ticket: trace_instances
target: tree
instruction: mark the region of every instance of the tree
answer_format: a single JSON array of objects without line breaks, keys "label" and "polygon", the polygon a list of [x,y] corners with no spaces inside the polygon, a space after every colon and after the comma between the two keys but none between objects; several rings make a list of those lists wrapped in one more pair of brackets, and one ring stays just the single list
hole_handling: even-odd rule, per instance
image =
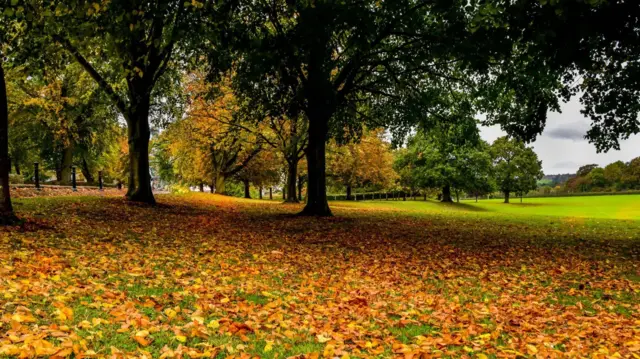
[{"label": "tree", "polygon": [[189,97],[190,104],[185,118],[179,120],[169,126],[163,135],[170,143],[170,150],[175,162],[175,169],[183,180],[191,184],[199,184],[207,179],[216,193],[225,194],[225,183],[227,179],[236,175],[252,161],[261,151],[263,144],[261,138],[250,131],[246,130],[248,124],[242,121],[244,117],[235,115],[238,108],[235,96],[228,84],[228,79],[217,85],[210,84],[199,73],[190,73],[185,81],[185,90]]},{"label": "tree", "polygon": [[[117,0],[99,3],[83,0],[48,2],[39,15],[48,34],[65,48],[106,93],[127,123],[129,143],[129,176],[127,196],[130,200],[154,204],[155,200],[152,193],[149,165],[150,114],[155,113],[160,117],[165,104],[172,102],[163,100],[163,95],[172,82],[167,78],[171,68],[185,61],[173,61],[175,56],[182,56],[182,60],[191,52],[187,42],[202,39],[206,33],[209,44],[218,43],[220,31],[205,32],[204,22],[215,23],[224,27],[224,19],[227,10],[225,2],[186,2],[179,0]],[[217,56],[211,51],[211,57]]]},{"label": "tree", "polygon": [[500,54],[481,46],[486,34],[482,31],[471,33],[469,23],[481,6],[467,6],[467,1],[455,1],[450,3],[405,0],[397,1],[294,1],[278,0],[269,2],[254,2],[247,4],[243,17],[248,19],[248,39],[242,42],[257,45],[248,49],[239,66],[239,79],[246,80],[240,88],[248,92],[266,77],[278,78],[283,85],[280,94],[295,104],[309,118],[309,141],[307,149],[308,177],[308,193],[307,204],[301,215],[331,215],[326,196],[326,142],[330,136],[340,138],[345,132],[357,134],[363,123],[381,121],[394,124],[397,131],[407,124],[416,122],[435,106],[435,98],[453,88],[468,86],[472,79],[468,74],[483,70]]},{"label": "tree", "polygon": [[617,161],[607,165],[604,169],[604,177],[607,183],[612,186],[617,190],[621,190],[625,188],[624,186],[623,179],[624,173],[626,169],[626,164],[621,161]]},{"label": "tree", "polygon": [[382,129],[367,130],[359,141],[340,146],[334,141],[329,145],[328,166],[328,176],[346,188],[347,200],[351,200],[352,188],[358,186],[371,186],[388,189],[398,176],[393,170],[393,156],[389,143],[384,140],[384,133]]},{"label": "tree", "polygon": [[599,167],[597,164],[589,164],[580,167],[577,172],[576,175],[580,177],[584,177],[590,174],[591,171]]},{"label": "tree", "polygon": [[276,183],[279,179],[279,169],[281,164],[281,160],[275,151],[268,151],[262,150],[243,168],[236,173],[234,177],[241,181],[244,187],[244,198],[251,198],[250,191],[250,183],[258,187],[259,191],[260,199],[262,199],[262,190],[264,186]]},{"label": "tree", "polygon": [[[478,12],[473,25],[479,29],[494,33],[493,39],[507,39],[518,45],[510,58],[510,66],[493,67],[502,70],[500,74],[495,73],[490,77],[505,85],[500,97],[525,96],[532,98],[542,113],[549,109],[558,110],[558,99],[567,100],[578,93],[583,107],[582,112],[592,120],[592,125],[586,136],[599,152],[619,148],[619,140],[640,132],[640,83],[636,80],[640,65],[640,34],[637,30],[640,10],[636,2],[622,0],[600,1],[584,1],[562,0],[552,1],[518,0],[505,2],[486,2],[491,11]],[[493,106],[505,116],[490,116],[490,123],[499,123],[511,135],[515,135],[525,140],[531,140],[544,129],[545,116],[528,117],[519,115],[517,107],[506,110],[508,106]]]},{"label": "tree", "polygon": [[[77,165],[88,182],[93,182],[95,177],[95,167],[100,166],[101,157],[108,149],[114,137],[117,117],[114,109],[90,77],[79,66],[60,58],[56,63],[43,65],[42,73],[30,75],[18,67],[12,71],[14,76],[11,82],[13,100],[11,106],[12,126],[21,136],[13,138],[12,149],[26,151],[23,144],[15,142],[27,142],[38,149],[40,159],[44,160],[47,168],[55,170],[58,182],[69,184],[72,165]],[[16,166],[23,162],[24,153],[17,156]]]},{"label": "tree", "polygon": [[505,136],[497,139],[492,145],[491,148],[497,185],[500,190],[504,193],[505,198],[504,202],[509,203],[510,193],[515,193],[521,196],[525,194],[529,191],[537,188],[537,181],[543,177],[541,169],[541,163],[532,148],[526,147],[524,143],[516,139]]}]

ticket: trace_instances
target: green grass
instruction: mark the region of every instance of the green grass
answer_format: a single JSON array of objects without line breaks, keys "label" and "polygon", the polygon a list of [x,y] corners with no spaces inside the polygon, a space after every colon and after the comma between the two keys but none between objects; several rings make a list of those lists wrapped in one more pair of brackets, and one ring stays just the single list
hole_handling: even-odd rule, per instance
[{"label": "green grass", "polygon": [[524,198],[521,204],[519,198],[513,198],[510,204],[504,204],[502,199],[488,200],[464,200],[459,203],[445,204],[434,201],[413,200],[401,201],[387,201],[383,200],[359,202],[347,202],[343,201],[331,202],[332,207],[345,207],[379,209],[385,208],[406,211],[431,213],[436,212],[446,212],[453,213],[470,212],[512,216],[543,216],[609,219],[640,220],[640,195],[619,195],[615,196],[556,197],[538,198]]}]

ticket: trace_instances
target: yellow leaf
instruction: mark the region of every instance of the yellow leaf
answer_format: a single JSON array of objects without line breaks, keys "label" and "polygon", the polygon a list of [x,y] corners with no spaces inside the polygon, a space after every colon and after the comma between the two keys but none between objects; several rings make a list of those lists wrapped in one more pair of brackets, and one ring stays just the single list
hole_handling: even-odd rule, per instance
[{"label": "yellow leaf", "polygon": [[221,301],[221,303],[227,303],[231,300],[230,299],[225,297],[225,299],[224,297]]},{"label": "yellow leaf", "polygon": [[186,336],[182,335],[176,335],[175,339],[182,343],[185,343],[187,339]]},{"label": "yellow leaf", "polygon": [[273,342],[269,341],[267,341],[263,351],[266,352],[270,352],[273,348]]},{"label": "yellow leaf", "polygon": [[215,329],[219,328],[220,324],[219,324],[218,320],[212,320],[207,326],[208,328]]},{"label": "yellow leaf", "polygon": [[334,356],[335,352],[335,345],[333,344],[327,344],[325,347],[323,354],[324,357],[327,358],[331,358]]},{"label": "yellow leaf", "polygon": [[331,340],[331,338],[323,335],[324,334],[318,334],[317,337],[318,342],[321,343],[325,343]]},{"label": "yellow leaf", "polygon": [[482,359],[488,359],[488,357],[484,354],[479,353],[478,355],[477,353],[477,358]]},{"label": "yellow leaf", "polygon": [[473,350],[473,349],[467,346],[464,346],[463,349],[465,351],[469,353],[474,351]]},{"label": "yellow leaf", "polygon": [[166,316],[170,319],[171,319],[175,318],[177,314],[176,311],[170,308],[166,308],[164,312]]},{"label": "yellow leaf", "polygon": [[529,354],[533,355],[537,353],[538,352],[537,348],[534,345],[528,344],[526,346],[529,353]]}]

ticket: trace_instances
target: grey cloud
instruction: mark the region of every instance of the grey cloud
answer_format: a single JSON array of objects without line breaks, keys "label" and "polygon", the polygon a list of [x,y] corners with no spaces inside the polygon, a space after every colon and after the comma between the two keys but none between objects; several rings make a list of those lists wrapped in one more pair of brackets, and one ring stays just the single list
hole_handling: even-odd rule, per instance
[{"label": "grey cloud", "polygon": [[575,168],[576,166],[577,168],[578,164],[572,161],[563,161],[565,162],[561,162],[555,163],[551,168],[558,169]]},{"label": "grey cloud", "polygon": [[570,127],[561,127],[552,129],[544,134],[548,135],[550,138],[559,139],[566,139],[574,141],[585,141],[584,137],[586,133],[585,129],[578,128],[577,126],[572,126]]}]

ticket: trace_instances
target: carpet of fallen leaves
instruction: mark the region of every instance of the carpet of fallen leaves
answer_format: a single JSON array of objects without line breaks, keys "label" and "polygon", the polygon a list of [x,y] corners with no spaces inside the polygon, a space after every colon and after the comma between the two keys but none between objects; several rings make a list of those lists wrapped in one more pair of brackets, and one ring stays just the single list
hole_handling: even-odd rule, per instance
[{"label": "carpet of fallen leaves", "polygon": [[75,197],[20,200],[16,206],[25,225],[0,229],[0,357],[151,358],[254,358],[312,358],[551,357],[640,357],[640,319],[639,224],[627,221],[591,223],[540,219],[509,221],[498,218],[451,215],[408,216],[395,212],[334,207],[335,217],[318,219],[292,216],[300,206],[232,199],[205,194],[159,196],[156,208],[133,205],[119,198]]},{"label": "carpet of fallen leaves", "polygon": [[17,198],[46,197],[75,196],[83,196],[87,195],[98,196],[123,196],[126,190],[113,188],[104,188],[102,191],[95,187],[90,187],[78,186],[76,191],[73,191],[72,187],[68,186],[44,186],[39,190],[33,187],[20,186],[12,187],[12,197]]}]

